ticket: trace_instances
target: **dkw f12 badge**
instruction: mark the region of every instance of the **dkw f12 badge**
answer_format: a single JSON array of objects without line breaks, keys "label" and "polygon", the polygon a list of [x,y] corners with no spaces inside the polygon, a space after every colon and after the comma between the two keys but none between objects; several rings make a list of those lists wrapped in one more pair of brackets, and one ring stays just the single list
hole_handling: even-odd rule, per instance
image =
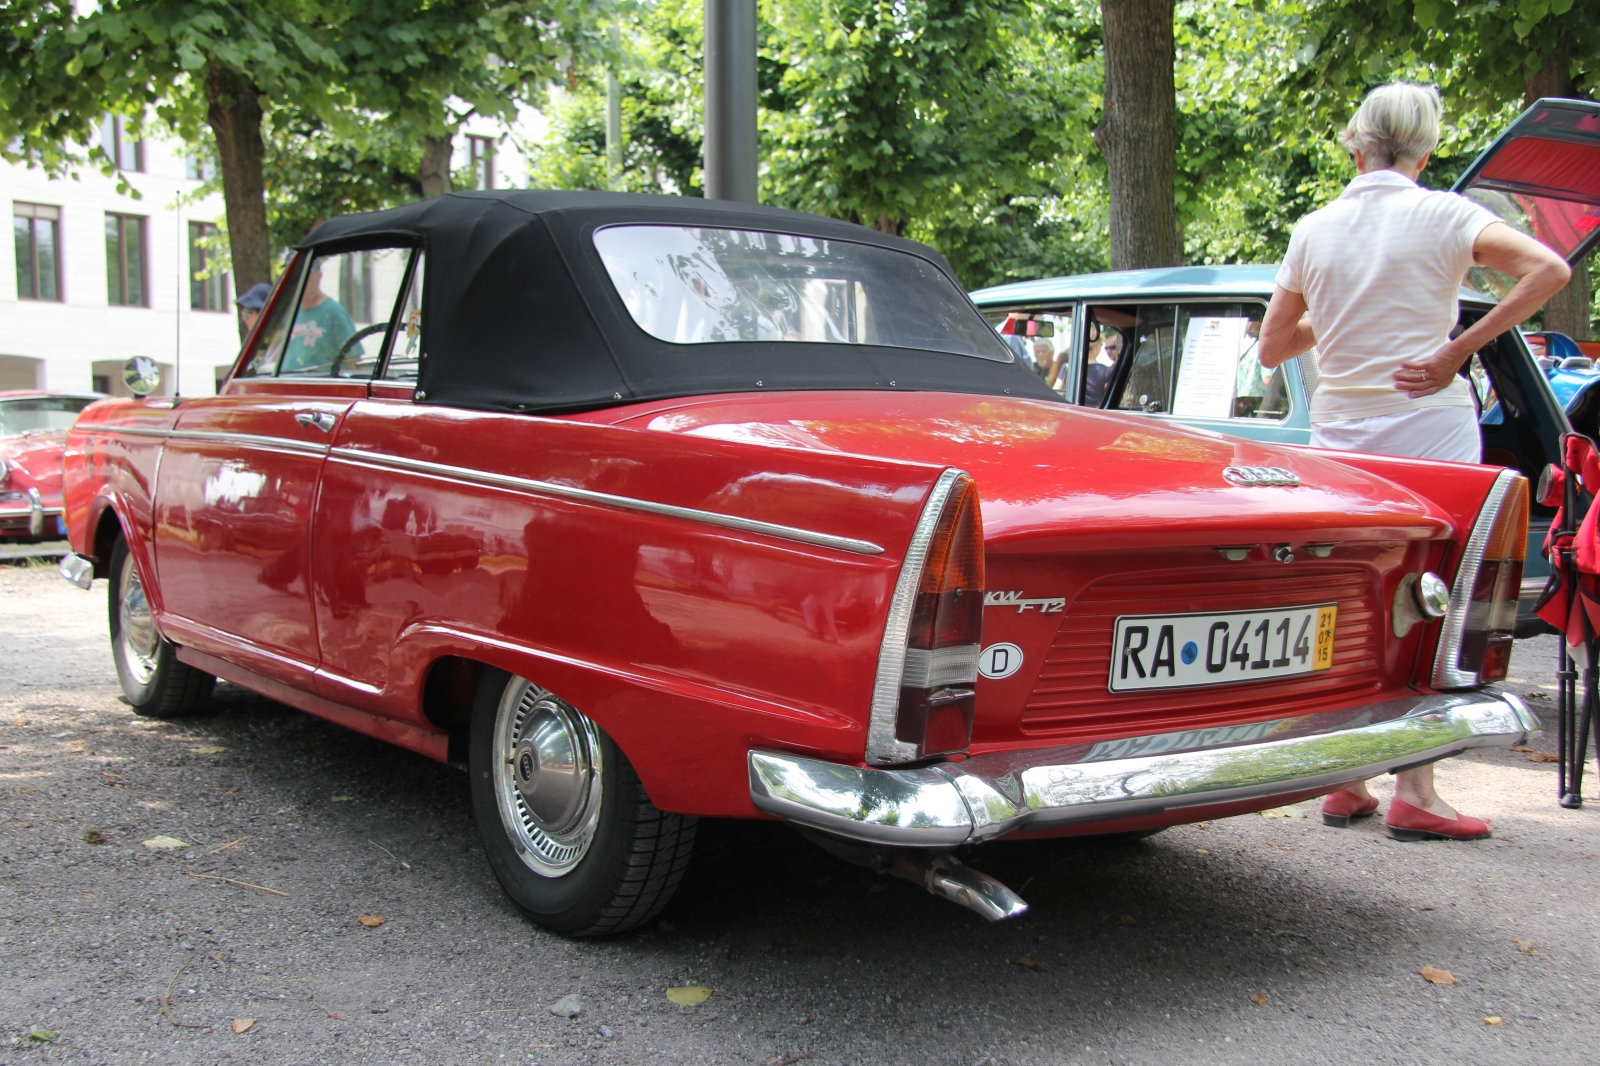
[{"label": "dkw f12 badge", "polygon": [[1268,486],[1291,487],[1300,485],[1299,477],[1289,470],[1279,467],[1229,466],[1222,471],[1224,479],[1233,484],[1246,487],[1264,487]]}]

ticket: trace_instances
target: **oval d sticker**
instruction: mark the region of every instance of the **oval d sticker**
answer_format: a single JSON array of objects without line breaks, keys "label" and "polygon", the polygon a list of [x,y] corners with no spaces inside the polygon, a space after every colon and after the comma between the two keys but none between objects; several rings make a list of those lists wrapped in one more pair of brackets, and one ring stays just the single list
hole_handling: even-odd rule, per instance
[{"label": "oval d sticker", "polygon": [[1001,679],[1012,675],[1022,666],[1023,654],[1019,646],[1012,643],[996,643],[985,648],[981,651],[979,659],[979,671],[984,677],[992,679]]}]

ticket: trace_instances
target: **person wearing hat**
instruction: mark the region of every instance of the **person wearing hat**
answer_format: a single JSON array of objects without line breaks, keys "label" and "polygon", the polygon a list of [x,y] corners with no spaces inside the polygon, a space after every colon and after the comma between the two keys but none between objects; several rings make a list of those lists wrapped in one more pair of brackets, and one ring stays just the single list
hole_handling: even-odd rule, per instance
[{"label": "person wearing hat", "polygon": [[241,318],[247,332],[253,329],[260,314],[270,296],[271,288],[267,283],[261,282],[253,285],[238,297],[235,301],[240,310]]}]

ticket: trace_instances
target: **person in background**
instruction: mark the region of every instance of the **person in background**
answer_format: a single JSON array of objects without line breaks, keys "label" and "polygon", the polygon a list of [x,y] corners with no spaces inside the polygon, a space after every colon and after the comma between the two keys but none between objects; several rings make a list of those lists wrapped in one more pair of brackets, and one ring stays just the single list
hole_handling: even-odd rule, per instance
[{"label": "person in background", "polygon": [[[1423,189],[1416,183],[1440,137],[1438,92],[1430,87],[1398,82],[1375,89],[1367,96],[1339,138],[1353,156],[1359,174],[1334,202],[1299,221],[1292,235],[1263,324],[1258,356],[1263,367],[1274,368],[1316,345],[1320,383],[1312,399],[1313,447],[1472,463],[1480,462],[1481,440],[1472,394],[1458,371],[1475,351],[1528,317],[1569,280],[1569,269],[1559,256],[1460,195]],[[1435,792],[1432,764],[1397,774],[1396,794],[1385,821],[1394,839],[1477,839],[1491,835],[1486,821],[1460,815]],[[1471,328],[1451,337],[1459,315],[1457,292],[1466,273],[1476,263],[1517,278],[1515,288]],[[1325,824],[1338,826],[1375,813],[1379,801],[1360,782],[1326,797],[1322,808]]]},{"label": "person in background", "polygon": [[1086,371],[1085,405],[1099,407],[1102,403],[1114,373],[1124,343],[1121,333],[1109,327],[1102,327],[1103,338],[1097,342],[1099,351],[1092,351]]},{"label": "person in background", "polygon": [[322,267],[320,258],[313,261],[307,275],[299,307],[295,317],[289,341],[279,372],[331,370],[335,359],[355,332],[354,321],[341,303],[321,290]]},{"label": "person in background", "polygon": [[271,288],[267,283],[261,282],[253,285],[235,299],[236,305],[239,309],[241,319],[247,333],[253,329],[271,293]]}]

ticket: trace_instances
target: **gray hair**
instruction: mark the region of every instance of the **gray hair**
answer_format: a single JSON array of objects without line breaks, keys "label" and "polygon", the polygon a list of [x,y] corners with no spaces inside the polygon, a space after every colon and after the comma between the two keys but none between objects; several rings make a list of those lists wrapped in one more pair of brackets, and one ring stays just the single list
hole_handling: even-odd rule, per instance
[{"label": "gray hair", "polygon": [[1401,162],[1413,164],[1427,156],[1435,149],[1440,138],[1440,98],[1437,88],[1406,82],[1397,82],[1376,88],[1368,94],[1339,137],[1345,148],[1353,153],[1359,150],[1373,165],[1389,167]]}]

